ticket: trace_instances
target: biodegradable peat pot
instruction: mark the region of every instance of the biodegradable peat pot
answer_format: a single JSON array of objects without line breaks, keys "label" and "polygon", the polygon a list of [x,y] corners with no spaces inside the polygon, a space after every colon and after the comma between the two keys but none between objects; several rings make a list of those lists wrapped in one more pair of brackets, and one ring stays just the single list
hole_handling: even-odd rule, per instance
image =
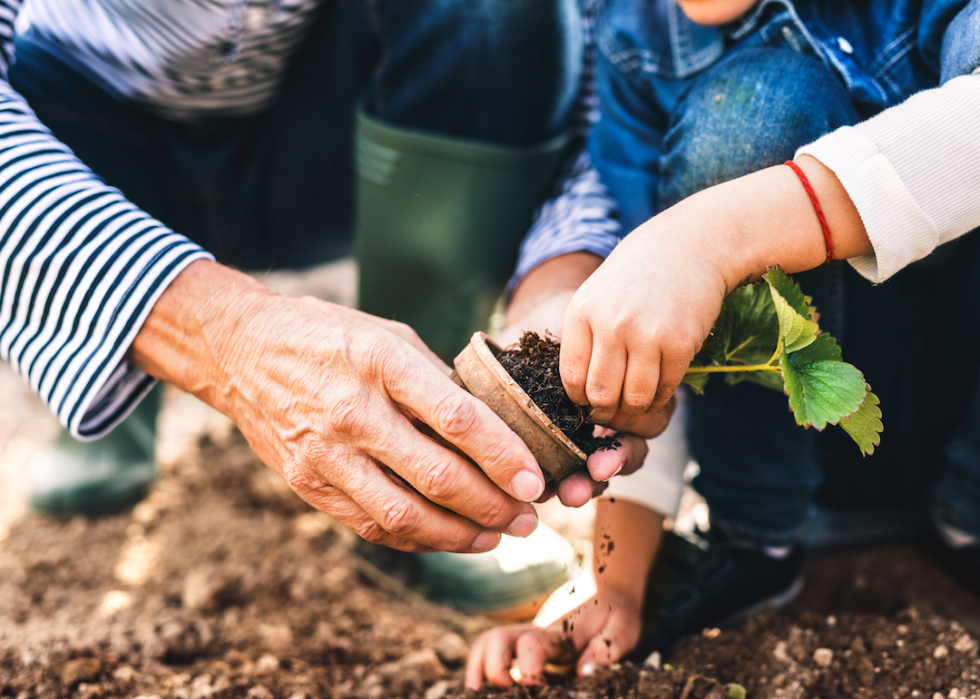
[{"label": "biodegradable peat pot", "polygon": [[478,331],[454,361],[456,374],[463,388],[488,405],[526,444],[544,472],[546,481],[558,480],[584,467],[587,457],[534,402],[499,362],[496,357],[503,350],[484,333]]}]

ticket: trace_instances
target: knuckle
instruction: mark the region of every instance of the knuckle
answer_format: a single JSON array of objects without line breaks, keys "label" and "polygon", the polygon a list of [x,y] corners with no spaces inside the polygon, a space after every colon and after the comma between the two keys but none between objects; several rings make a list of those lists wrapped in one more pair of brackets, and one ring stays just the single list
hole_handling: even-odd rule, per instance
[{"label": "knuckle", "polygon": [[422,469],[417,475],[417,485],[420,492],[429,499],[435,502],[442,502],[450,498],[457,490],[459,478],[458,463],[448,458],[434,461]]},{"label": "knuckle", "polygon": [[409,537],[417,528],[419,521],[419,511],[417,505],[408,499],[402,498],[392,503],[383,510],[380,525],[386,531],[399,537]]},{"label": "knuckle", "polygon": [[372,520],[365,520],[351,526],[351,529],[359,536],[365,540],[374,543],[383,543],[388,537],[388,533],[383,526]]},{"label": "knuckle", "polygon": [[492,478],[497,474],[502,473],[514,460],[514,450],[508,440],[503,439],[491,443],[483,450],[479,457],[479,462],[480,468]]},{"label": "knuckle", "polygon": [[404,322],[391,320],[390,328],[392,333],[406,340],[420,340],[420,338],[415,330],[410,326]]},{"label": "knuckle", "polygon": [[324,484],[319,475],[304,466],[293,464],[284,469],[283,478],[289,487],[296,493],[305,499],[315,492],[321,489]]},{"label": "knuckle", "polygon": [[444,435],[452,440],[471,433],[478,425],[478,416],[472,397],[462,391],[455,391],[446,395],[435,407],[436,420]]},{"label": "knuckle", "polygon": [[491,529],[498,530],[502,529],[509,525],[514,518],[514,514],[508,503],[502,498],[493,498],[485,507],[483,512],[478,517],[478,522],[483,526]]},{"label": "knuckle", "polygon": [[349,434],[357,434],[362,430],[366,417],[371,412],[367,408],[365,398],[360,390],[349,390],[333,396],[327,407],[325,417],[330,428],[334,433]]},{"label": "knuckle", "polygon": [[364,380],[368,382],[383,382],[386,376],[393,373],[397,373],[401,365],[400,361],[402,344],[395,338],[395,333],[376,332],[362,337],[356,337],[351,340],[351,346],[357,348],[358,358],[356,362],[360,376]]},{"label": "knuckle", "polygon": [[561,361],[559,370],[562,381],[567,390],[572,390],[581,389],[584,383],[583,376],[570,361]]}]

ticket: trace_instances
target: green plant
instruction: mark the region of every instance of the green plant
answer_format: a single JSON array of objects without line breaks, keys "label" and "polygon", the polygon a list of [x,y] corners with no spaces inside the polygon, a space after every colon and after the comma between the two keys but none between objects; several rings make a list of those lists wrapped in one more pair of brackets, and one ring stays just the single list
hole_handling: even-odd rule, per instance
[{"label": "green plant", "polygon": [[763,277],[763,281],[740,287],[727,298],[709,337],[683,378],[696,392],[701,393],[711,373],[724,373],[727,383],[750,381],[786,393],[797,424],[822,430],[829,424],[839,424],[859,446],[863,454],[870,455],[879,443],[882,424],[878,398],[872,392],[861,371],[841,359],[841,351],[833,337],[819,328],[816,308],[795,282],[778,267],[772,267]]}]

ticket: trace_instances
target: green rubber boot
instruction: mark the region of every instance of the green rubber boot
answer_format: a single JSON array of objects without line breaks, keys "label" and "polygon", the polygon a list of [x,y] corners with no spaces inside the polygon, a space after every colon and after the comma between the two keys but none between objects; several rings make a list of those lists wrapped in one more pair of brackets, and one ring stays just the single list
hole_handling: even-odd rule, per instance
[{"label": "green rubber boot", "polygon": [[514,148],[396,128],[381,122],[361,111],[358,115],[356,149],[358,180],[356,250],[359,266],[359,308],[370,313],[408,323],[437,354],[449,361],[464,347],[475,330],[484,330],[514,265],[520,241],[529,228],[535,208],[548,197],[569,145],[566,135],[533,147]]},{"label": "green rubber boot", "polygon": [[93,442],[81,442],[74,439],[66,430],[62,430],[55,443],[32,464],[30,505],[32,509],[43,514],[62,516],[107,514],[120,511],[137,503],[145,496],[156,477],[155,450],[157,417],[161,404],[162,384],[158,384],[125,420],[106,436]]},{"label": "green rubber boot", "polygon": [[[408,323],[433,351],[449,363],[477,330],[485,330],[515,262],[519,244],[531,224],[534,210],[550,194],[570,142],[565,136],[531,148],[511,148],[392,127],[362,112],[358,114],[356,149],[358,181],[356,250],[359,266],[359,307],[366,312]],[[530,617],[547,596],[566,580],[575,555],[571,545],[542,525],[528,539],[505,538],[497,550],[482,554],[433,553],[419,555],[429,599],[469,610],[513,620]]]},{"label": "green rubber boot", "polygon": [[425,580],[426,594],[430,599],[473,613],[483,614],[505,621],[522,621],[533,618],[552,592],[565,583],[580,566],[572,543],[542,523],[529,537],[521,539],[504,535],[497,549],[479,554],[434,553],[418,554]]}]

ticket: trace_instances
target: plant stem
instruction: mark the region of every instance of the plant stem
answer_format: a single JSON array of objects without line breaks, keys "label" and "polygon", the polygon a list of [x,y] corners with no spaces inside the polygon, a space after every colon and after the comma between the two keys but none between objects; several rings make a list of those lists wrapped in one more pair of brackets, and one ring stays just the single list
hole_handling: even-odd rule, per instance
[{"label": "plant stem", "polygon": [[765,371],[775,373],[781,373],[781,367],[768,363],[764,364],[739,366],[713,366],[691,367],[685,373],[685,375],[692,374],[726,372],[738,372]]}]

